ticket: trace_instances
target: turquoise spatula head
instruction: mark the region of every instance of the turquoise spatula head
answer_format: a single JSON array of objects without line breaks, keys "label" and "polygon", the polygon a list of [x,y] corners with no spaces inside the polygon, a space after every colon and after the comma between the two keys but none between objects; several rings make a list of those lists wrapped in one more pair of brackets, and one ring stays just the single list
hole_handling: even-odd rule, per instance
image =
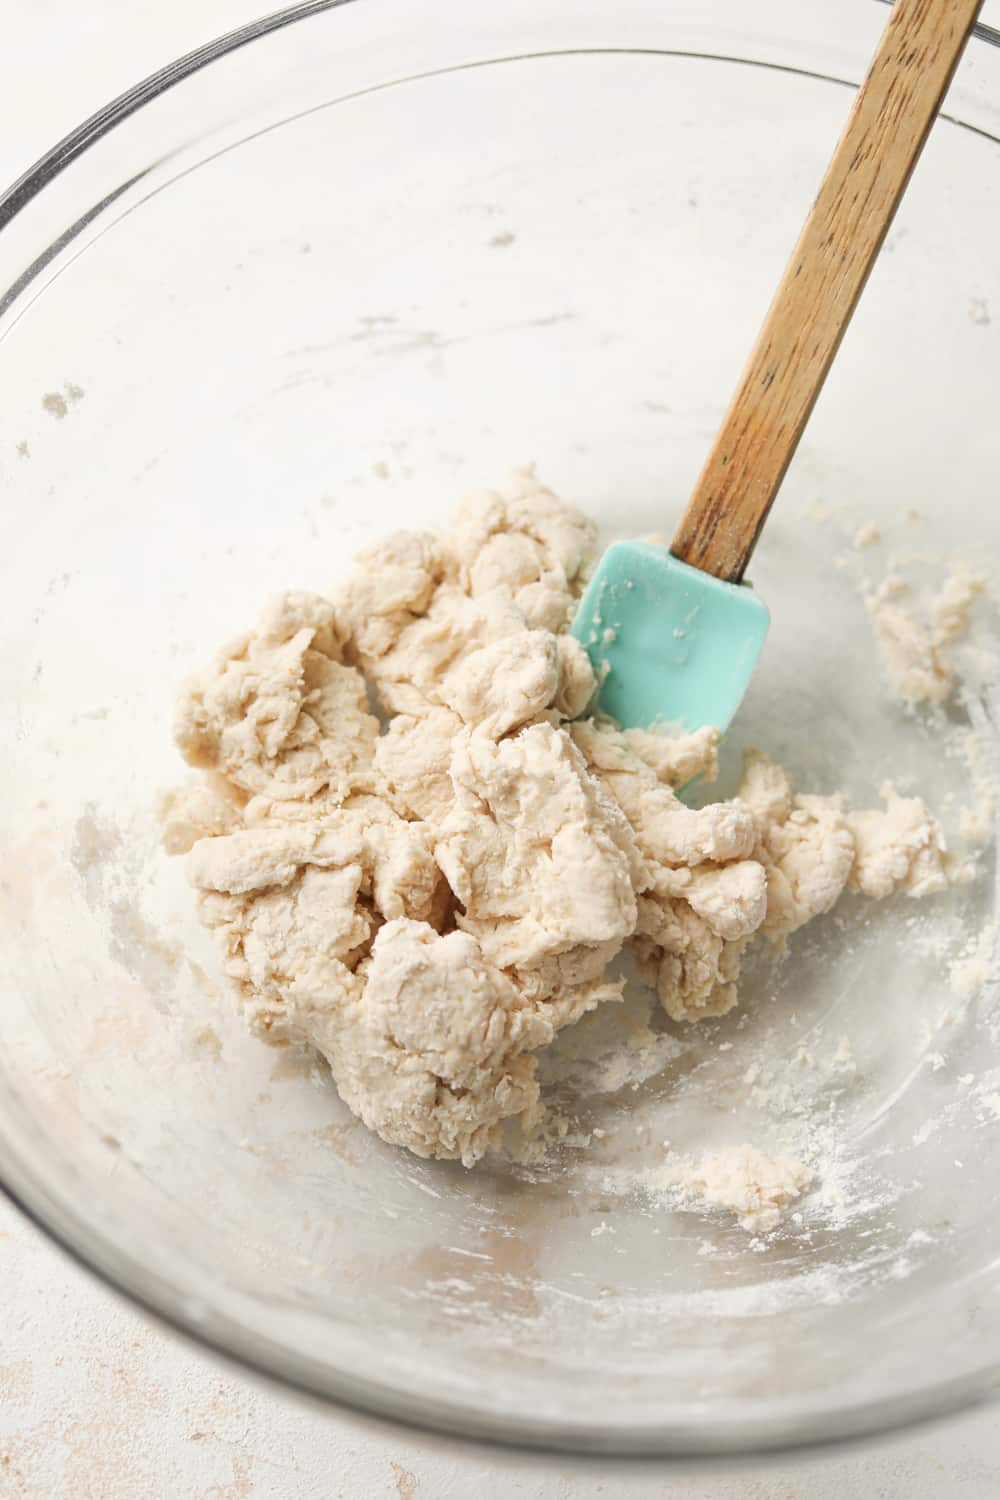
[{"label": "turquoise spatula head", "polygon": [[605,553],[579,607],[572,631],[587,651],[600,681],[597,706],[625,727],[679,726],[690,732],[709,724],[724,732],[739,707],[766,637],[770,616],[765,604],[749,585],[727,583],[678,560],[664,547],[641,540],[615,543]]}]

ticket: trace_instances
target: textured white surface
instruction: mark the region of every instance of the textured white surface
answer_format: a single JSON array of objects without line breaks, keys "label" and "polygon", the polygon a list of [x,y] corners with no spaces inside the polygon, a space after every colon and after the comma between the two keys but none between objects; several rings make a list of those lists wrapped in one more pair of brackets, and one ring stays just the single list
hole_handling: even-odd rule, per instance
[{"label": "textured white surface", "polygon": [[[947,1494],[961,1500],[1000,1496],[1000,1412],[990,1411],[865,1451],[801,1461],[716,1471],[571,1463],[465,1448],[325,1411],[244,1378],[159,1330],[77,1270],[6,1206],[0,1208],[0,1500],[355,1500],[422,1500],[426,1497],[523,1497],[527,1500],[589,1500],[596,1496],[663,1497],[680,1500],[904,1500]],[[8,181],[56,138],[112,95],[167,59],[257,13],[253,0],[182,0],[157,8],[105,0],[90,8],[59,0],[30,7],[7,0],[2,12],[8,80],[0,94],[0,180]]]}]

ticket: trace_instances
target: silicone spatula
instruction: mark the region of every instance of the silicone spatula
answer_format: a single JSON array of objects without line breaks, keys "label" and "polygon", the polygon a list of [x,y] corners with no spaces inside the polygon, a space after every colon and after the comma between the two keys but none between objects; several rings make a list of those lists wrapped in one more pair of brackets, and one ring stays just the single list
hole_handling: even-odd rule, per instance
[{"label": "silicone spatula", "polygon": [[765,639],[770,619],[765,603],[743,579],[756,542],[944,96],[983,0],[897,0],[875,56],[670,549],[643,541],[618,542],[607,549],[583,598],[573,628],[599,674],[598,708],[626,727],[680,726],[690,731],[709,724],[725,731],[742,700]]}]

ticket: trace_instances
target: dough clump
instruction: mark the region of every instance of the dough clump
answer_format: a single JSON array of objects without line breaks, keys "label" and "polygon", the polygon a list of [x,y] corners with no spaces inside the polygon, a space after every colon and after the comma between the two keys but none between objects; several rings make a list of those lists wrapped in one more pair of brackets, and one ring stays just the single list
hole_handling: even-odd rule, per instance
[{"label": "dough clump", "polygon": [[889,684],[900,702],[911,708],[927,704],[944,704],[955,690],[955,673],[948,659],[948,649],[966,637],[972,623],[972,612],[976,599],[988,591],[986,577],[961,567],[949,574],[924,611],[900,601],[911,592],[906,580],[892,572],[868,595],[867,604]]},{"label": "dough clump", "polygon": [[674,1186],[711,1207],[720,1207],[734,1214],[741,1227],[752,1233],[766,1232],[776,1227],[785,1211],[809,1186],[813,1175],[798,1158],[779,1153],[771,1154],[745,1143],[707,1154],[695,1162],[680,1161],[668,1164],[660,1175],[663,1184]]},{"label": "dough clump", "polygon": [[[231,642],[180,693],[175,743],[201,778],[162,799],[164,844],[185,855],[203,923],[213,931],[224,970],[251,1029],[273,1043],[306,1042],[324,1055],[347,1106],[384,1139],[423,1156],[474,1162],[499,1145],[504,1120],[540,1116],[537,1053],[590,1009],[620,1000],[624,981],[608,969],[627,948],[670,1019],[683,1024],[722,1014],[737,1004],[741,956],[754,939],[779,944],[850,889],[878,899],[897,889],[918,897],[945,885],[944,839],[924,804],[885,788],[886,810],[851,812],[840,797],[794,794],[784,770],[753,752],[735,797],[694,808],[677,795],[695,777],[707,785],[717,774],[715,730],[674,737],[584,716],[597,685],[587,656],[568,630],[597,551],[596,527],[525,470],[499,489],[468,498],[445,533],[397,532],[359,556],[355,573],[329,598],[293,591],[269,602],[255,628]],[[735,1177],[706,1166],[703,1195],[763,1224],[802,1185],[779,1163],[773,1172],[757,1163]]]}]

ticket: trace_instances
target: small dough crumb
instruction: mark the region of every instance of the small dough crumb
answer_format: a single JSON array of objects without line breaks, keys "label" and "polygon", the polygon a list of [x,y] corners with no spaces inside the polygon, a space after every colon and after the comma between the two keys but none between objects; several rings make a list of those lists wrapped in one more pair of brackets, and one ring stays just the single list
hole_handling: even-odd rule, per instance
[{"label": "small dough crumb", "polygon": [[952,676],[926,628],[907,611],[876,596],[870,604],[872,618],[890,684],[901,701],[912,706],[927,703],[942,703],[950,696],[953,685]]},{"label": "small dough crumb", "polygon": [[950,645],[964,637],[969,631],[971,610],[974,600],[986,590],[986,579],[980,575],[967,572],[956,572],[951,575],[931,602],[931,614],[936,642],[940,645]]},{"label": "small dough crumb", "polygon": [[920,620],[914,607],[904,607],[898,600],[911,592],[909,584],[899,574],[890,573],[866,600],[884,666],[892,688],[899,701],[911,707],[944,703],[954,691],[954,673],[943,651],[965,638],[971,626],[971,611],[976,598],[987,591],[987,578],[961,566],[953,571],[925,608],[925,620]]},{"label": "small dough crumb", "polygon": [[766,1153],[750,1144],[740,1144],[709,1153],[694,1161],[680,1159],[669,1161],[657,1175],[658,1184],[674,1187],[709,1206],[722,1208],[734,1214],[740,1226],[749,1232],[758,1233],[770,1231],[780,1223],[783,1211],[807,1190],[813,1175],[800,1160],[790,1156]]}]

